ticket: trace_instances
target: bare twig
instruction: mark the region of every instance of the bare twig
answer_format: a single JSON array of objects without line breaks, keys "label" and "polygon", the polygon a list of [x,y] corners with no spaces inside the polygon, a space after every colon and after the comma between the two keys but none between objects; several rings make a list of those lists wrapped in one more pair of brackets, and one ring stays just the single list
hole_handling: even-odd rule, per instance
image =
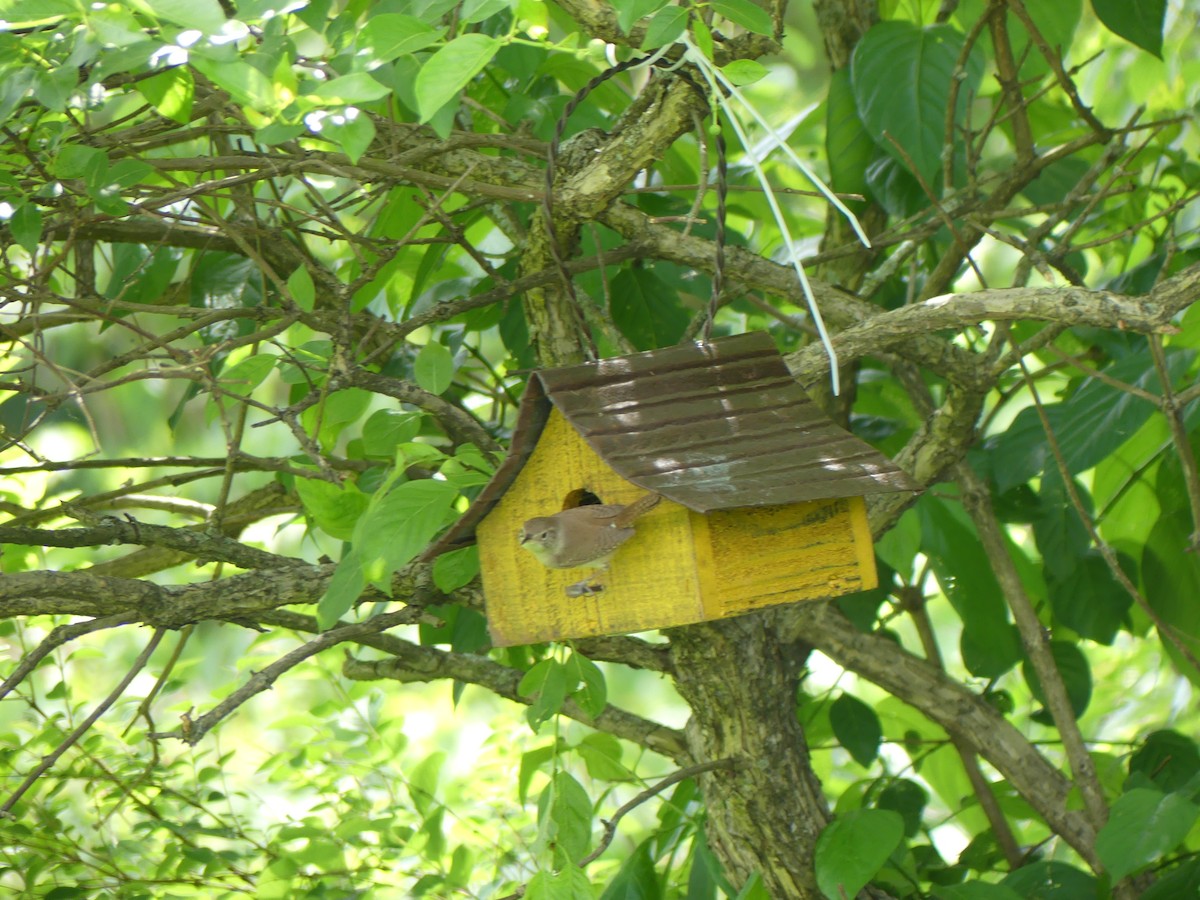
[{"label": "bare twig", "polygon": [[45,656],[55,649],[81,636],[110,628],[117,627],[136,621],[136,617],[126,613],[119,613],[85,621],[57,626],[39,644],[36,648],[23,656],[14,670],[0,686],[0,699],[2,699],[20,684]]},{"label": "bare twig", "polygon": [[178,738],[193,746],[221,721],[250,699],[271,687],[280,676],[312,656],[339,643],[378,633],[400,624],[410,624],[419,618],[422,610],[412,607],[408,607],[393,612],[380,614],[364,622],[341,626],[326,632],[285,655],[254,675],[244,684],[209,712],[195,720],[185,719],[179,731],[150,734],[151,739]]},{"label": "bare twig", "polygon": [[737,762],[732,759],[722,759],[700,763],[683,768],[662,779],[649,788],[636,795],[616,810],[611,819],[604,820],[604,833],[593,851],[578,861],[578,865],[581,869],[599,857],[610,845],[615,837],[617,825],[623,817],[636,808],[671,786],[699,774],[721,768],[733,768]]},{"label": "bare twig", "polygon": [[121,681],[110,693],[66,738],[31,771],[0,808],[0,818],[11,816],[13,807],[35,782],[42,775],[52,767],[67,749],[74,745],[121,696],[144,666],[158,645],[164,633],[164,629],[157,629],[145,647]]}]

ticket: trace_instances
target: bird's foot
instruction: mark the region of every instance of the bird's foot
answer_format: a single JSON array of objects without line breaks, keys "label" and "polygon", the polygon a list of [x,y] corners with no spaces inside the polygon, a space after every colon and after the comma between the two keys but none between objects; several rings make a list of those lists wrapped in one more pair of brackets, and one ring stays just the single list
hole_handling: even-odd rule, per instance
[{"label": "bird's foot", "polygon": [[569,585],[565,588],[565,592],[568,597],[574,598],[603,592],[605,589],[604,585],[595,582],[589,579]]}]

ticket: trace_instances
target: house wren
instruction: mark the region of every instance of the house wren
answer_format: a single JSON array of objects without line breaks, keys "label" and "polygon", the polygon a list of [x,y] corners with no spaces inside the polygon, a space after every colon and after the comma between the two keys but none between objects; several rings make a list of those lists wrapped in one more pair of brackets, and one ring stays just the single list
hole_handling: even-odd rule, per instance
[{"label": "house wren", "polygon": [[[588,568],[605,570],[617,549],[636,533],[632,522],[659,503],[659,494],[647,494],[628,505],[588,505],[569,508],[550,516],[532,518],[524,523],[519,538],[520,545],[528,550],[548,568]],[[567,587],[568,596],[575,596],[604,589],[589,579]]]}]

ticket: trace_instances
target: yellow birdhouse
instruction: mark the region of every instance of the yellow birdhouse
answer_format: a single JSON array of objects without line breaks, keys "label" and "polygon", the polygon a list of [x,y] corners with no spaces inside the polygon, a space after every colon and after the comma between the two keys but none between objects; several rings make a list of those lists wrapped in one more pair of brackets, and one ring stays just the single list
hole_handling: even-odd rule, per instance
[{"label": "yellow birdhouse", "polygon": [[[828,419],[795,382],[768,334],[753,333],[702,344],[690,344],[534,373],[522,400],[509,455],[461,521],[440,541],[435,553],[478,540],[490,633],[498,646],[655,629],[732,616],[770,605],[842,595],[876,587],[877,580],[863,494],[917,489],[907,475],[884,456]],[[651,492],[663,499],[633,523],[634,535],[620,543],[605,572],[548,567],[519,544],[525,522],[583,504],[628,505]]]}]

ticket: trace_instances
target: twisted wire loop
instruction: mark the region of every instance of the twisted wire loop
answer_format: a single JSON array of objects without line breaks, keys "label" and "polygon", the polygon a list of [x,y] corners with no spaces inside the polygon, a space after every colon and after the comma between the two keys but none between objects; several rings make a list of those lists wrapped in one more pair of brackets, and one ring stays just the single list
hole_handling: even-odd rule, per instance
[{"label": "twisted wire loop", "polygon": [[558,152],[567,123],[572,114],[591,92],[608,80],[625,71],[645,64],[657,58],[657,53],[623,61],[598,74],[590,80],[574,95],[564,108],[556,123],[554,134],[548,151],[542,209],[551,255],[568,294],[578,330],[584,339],[584,348],[590,360],[596,360],[598,353],[595,342],[587,325],[585,316],[571,276],[567,271],[559,246],[558,236],[552,209]]},{"label": "twisted wire loop", "polygon": [[719,127],[720,119],[719,109],[714,108],[713,116],[717,126],[714,143],[717,160],[717,179],[716,184],[717,198],[715,244],[715,259],[711,294],[701,335],[703,343],[710,343],[713,324],[719,307],[724,284],[725,251],[726,235],[727,163],[726,144],[723,132]]},{"label": "twisted wire loop", "polygon": [[[654,53],[620,62],[593,77],[569,100],[556,122],[554,133],[548,150],[542,206],[544,219],[551,255],[569,297],[577,329],[584,339],[584,348],[590,359],[596,359],[598,352],[571,276],[567,271],[560,247],[553,211],[554,186],[558,153],[569,117],[595,89],[618,74],[648,64],[658,64],[663,55],[663,50]],[[701,338],[708,344],[724,285],[726,225],[727,171],[726,142],[719,126],[715,131],[717,170],[716,252],[711,294]],[[680,77],[694,89],[704,95],[703,89],[688,73],[677,69],[677,63],[672,66]],[[719,123],[719,114],[714,106],[714,119]]]}]

